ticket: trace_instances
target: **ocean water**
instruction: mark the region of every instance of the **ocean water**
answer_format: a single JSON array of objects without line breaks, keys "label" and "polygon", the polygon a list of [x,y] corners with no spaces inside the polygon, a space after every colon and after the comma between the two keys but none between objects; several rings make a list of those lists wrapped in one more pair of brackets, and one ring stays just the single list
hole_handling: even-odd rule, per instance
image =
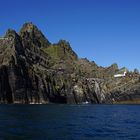
[{"label": "ocean water", "polygon": [[0,105],[0,139],[9,140],[68,140],[128,140],[126,139],[133,140],[140,140],[140,105]]}]

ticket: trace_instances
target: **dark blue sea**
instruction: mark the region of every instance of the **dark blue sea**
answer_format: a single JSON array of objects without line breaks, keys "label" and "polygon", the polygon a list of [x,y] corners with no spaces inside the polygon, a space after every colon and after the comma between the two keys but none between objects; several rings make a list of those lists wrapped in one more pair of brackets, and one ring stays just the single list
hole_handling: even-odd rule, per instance
[{"label": "dark blue sea", "polygon": [[0,139],[3,140],[140,140],[140,105],[55,105],[0,105]]}]

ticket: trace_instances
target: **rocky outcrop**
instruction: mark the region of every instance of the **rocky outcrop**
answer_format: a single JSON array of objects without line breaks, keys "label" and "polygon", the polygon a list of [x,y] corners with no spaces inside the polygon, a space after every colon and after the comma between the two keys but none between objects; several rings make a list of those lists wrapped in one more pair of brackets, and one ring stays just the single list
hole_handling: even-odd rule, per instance
[{"label": "rocky outcrop", "polygon": [[62,40],[55,44],[50,43],[42,33],[36,26],[31,23],[25,23],[21,29],[19,34],[13,30],[9,29],[6,33],[5,37],[0,39],[0,103],[66,103],[71,104],[88,103],[86,102],[93,103],[140,103],[140,76],[138,71],[130,72],[128,70],[126,77],[114,78],[114,74],[120,71],[117,64],[113,64],[109,67],[104,68],[99,66],[94,62],[90,62],[87,58],[79,59],[76,53],[72,49],[68,41]]}]

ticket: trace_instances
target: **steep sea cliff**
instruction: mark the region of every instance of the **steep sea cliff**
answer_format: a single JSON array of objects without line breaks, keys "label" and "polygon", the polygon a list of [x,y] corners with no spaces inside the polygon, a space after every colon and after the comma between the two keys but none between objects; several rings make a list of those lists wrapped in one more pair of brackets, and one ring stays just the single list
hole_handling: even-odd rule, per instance
[{"label": "steep sea cliff", "polygon": [[98,66],[95,62],[91,62],[85,58],[78,58],[77,54],[73,51],[69,43],[65,40],[61,40],[57,43],[53,44],[49,42],[49,41],[36,26],[31,23],[25,23],[18,34],[14,30],[8,29],[5,36],[0,39],[0,103],[42,103],[66,103],[70,104],[89,103],[93,103],[97,104],[104,103],[140,103],[140,76],[137,71],[131,72],[127,70],[127,73],[125,77],[121,77],[115,78],[114,75],[122,70],[127,68],[119,69],[116,63],[108,67],[104,67]]}]

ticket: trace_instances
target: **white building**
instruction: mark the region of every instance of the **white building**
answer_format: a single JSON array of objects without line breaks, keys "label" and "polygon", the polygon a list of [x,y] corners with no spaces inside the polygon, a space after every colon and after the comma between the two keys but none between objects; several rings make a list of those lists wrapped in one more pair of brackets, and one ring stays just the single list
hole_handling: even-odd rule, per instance
[{"label": "white building", "polygon": [[127,72],[126,68],[122,69],[121,69],[118,73],[114,75],[115,78],[120,77],[125,77]]}]

